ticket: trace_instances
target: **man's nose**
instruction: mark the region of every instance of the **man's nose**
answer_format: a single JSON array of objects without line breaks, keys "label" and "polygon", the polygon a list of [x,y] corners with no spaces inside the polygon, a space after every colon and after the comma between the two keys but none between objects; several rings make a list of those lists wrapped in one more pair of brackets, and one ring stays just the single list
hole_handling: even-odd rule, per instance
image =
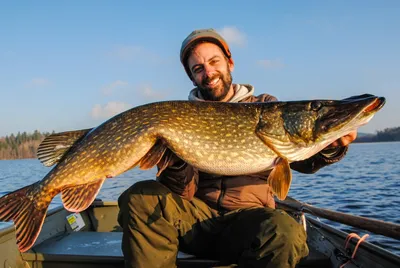
[{"label": "man's nose", "polygon": [[205,71],[205,75],[208,77],[210,77],[214,75],[216,71],[214,67],[210,65],[207,65],[204,67]]}]

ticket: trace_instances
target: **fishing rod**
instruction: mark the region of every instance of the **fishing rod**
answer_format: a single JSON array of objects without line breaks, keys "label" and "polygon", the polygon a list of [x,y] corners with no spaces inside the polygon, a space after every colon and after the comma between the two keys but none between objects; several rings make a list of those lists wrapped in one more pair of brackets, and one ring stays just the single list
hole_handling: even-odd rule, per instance
[{"label": "fishing rod", "polygon": [[287,197],[284,201],[276,199],[277,207],[285,210],[289,210],[297,212],[302,212],[310,214],[330,220],[365,230],[378,234],[379,234],[399,240],[400,240],[400,224],[397,224],[380,220],[373,219],[365,217],[352,215],[340,212],[330,210],[322,208],[315,207],[306,203],[301,202],[291,197]]}]

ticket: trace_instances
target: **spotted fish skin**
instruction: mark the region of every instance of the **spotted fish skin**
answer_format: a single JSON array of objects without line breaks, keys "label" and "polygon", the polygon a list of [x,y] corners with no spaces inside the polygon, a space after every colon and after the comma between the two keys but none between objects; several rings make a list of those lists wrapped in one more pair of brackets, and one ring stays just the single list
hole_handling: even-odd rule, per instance
[{"label": "spotted fish skin", "polygon": [[44,165],[49,166],[56,164],[42,180],[6,195],[0,198],[0,221],[14,220],[17,232],[17,240],[20,251],[24,252],[32,247],[40,231],[49,205],[54,196],[60,193],[65,209],[74,212],[83,211],[92,203],[107,178],[115,177],[136,166],[145,169],[151,168],[160,161],[166,149],[170,149],[186,162],[205,172],[223,175],[240,175],[272,170],[268,181],[278,198],[284,199],[289,191],[291,180],[290,162],[306,159],[321,150],[331,142],[370,120],[375,113],[384,105],[385,99],[367,94],[339,101],[321,100],[290,102],[246,103],[230,103],[190,101],[171,101],[152,103],[133,108],[111,118],[96,128],[58,133],[48,136],[38,148],[38,157]]}]

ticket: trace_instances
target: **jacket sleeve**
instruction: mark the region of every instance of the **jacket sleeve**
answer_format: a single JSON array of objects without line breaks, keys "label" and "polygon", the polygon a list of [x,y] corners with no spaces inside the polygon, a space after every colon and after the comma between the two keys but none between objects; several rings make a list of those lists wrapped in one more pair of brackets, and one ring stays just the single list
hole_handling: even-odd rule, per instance
[{"label": "jacket sleeve", "polygon": [[343,147],[338,147],[326,149],[305,160],[290,163],[290,167],[294,170],[303,173],[311,174],[328,165],[335,163],[339,161],[346,155],[348,149],[348,146]]},{"label": "jacket sleeve", "polygon": [[183,198],[188,200],[192,200],[197,189],[198,179],[198,170],[193,167],[182,160],[171,151],[172,150],[167,149],[161,161],[157,166],[159,173],[157,180],[158,181],[166,186],[173,192],[179,195]]}]

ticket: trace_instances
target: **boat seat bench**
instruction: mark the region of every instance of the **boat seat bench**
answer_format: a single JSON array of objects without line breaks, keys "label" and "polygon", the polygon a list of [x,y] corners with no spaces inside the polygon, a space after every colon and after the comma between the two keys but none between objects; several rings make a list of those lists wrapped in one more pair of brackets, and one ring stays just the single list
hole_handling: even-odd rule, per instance
[{"label": "boat seat bench", "polygon": [[[24,259],[29,262],[35,262],[35,267],[55,267],[123,267],[123,256],[121,246],[122,232],[72,232],[67,235],[53,238],[34,247],[30,252],[24,254]],[[186,254],[180,252],[177,259],[177,263],[178,267],[209,267],[218,266],[218,261],[213,260],[199,259],[194,256]],[[302,261],[298,267],[329,267],[329,260],[324,255],[311,251],[310,256]]]}]

